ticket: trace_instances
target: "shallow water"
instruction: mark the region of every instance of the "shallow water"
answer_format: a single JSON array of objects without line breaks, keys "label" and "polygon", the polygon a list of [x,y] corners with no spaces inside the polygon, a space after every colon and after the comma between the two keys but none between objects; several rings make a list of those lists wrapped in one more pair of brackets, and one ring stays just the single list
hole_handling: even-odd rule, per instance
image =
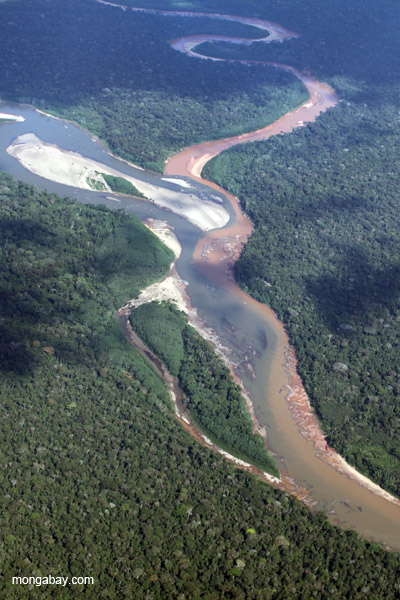
[{"label": "shallow water", "polygon": [[[65,195],[83,203],[104,204],[113,209],[123,208],[143,219],[150,217],[167,220],[173,227],[183,249],[181,257],[177,262],[178,273],[189,283],[188,292],[192,303],[208,326],[216,332],[224,346],[229,349],[232,361],[237,364],[237,372],[250,393],[258,420],[267,427],[269,444],[277,457],[279,467],[286,476],[294,477],[297,483],[309,491],[317,507],[327,511],[331,520],[391,546],[400,548],[400,508],[373,494],[338,472],[319,459],[312,443],[304,439],[292,417],[285,398],[287,378],[282,359],[287,340],[282,326],[268,309],[251,299],[230,281],[223,260],[206,266],[192,260],[197,243],[203,234],[182,218],[148,203],[115,196],[109,193],[86,191],[51,182],[30,173],[6,152],[6,148],[16,137],[25,133],[34,133],[44,141],[98,160],[117,169],[158,185],[177,189],[177,184],[164,181],[161,175],[139,170],[113,157],[88,133],[71,124],[40,114],[32,108],[2,102],[0,110],[8,113],[21,114],[26,120],[20,123],[0,124],[0,169],[10,172],[17,178],[61,195]],[[215,194],[215,190],[197,182],[196,189],[199,194]],[[226,197],[224,204],[235,220],[234,211]],[[179,191],[188,192],[184,186]]]}]

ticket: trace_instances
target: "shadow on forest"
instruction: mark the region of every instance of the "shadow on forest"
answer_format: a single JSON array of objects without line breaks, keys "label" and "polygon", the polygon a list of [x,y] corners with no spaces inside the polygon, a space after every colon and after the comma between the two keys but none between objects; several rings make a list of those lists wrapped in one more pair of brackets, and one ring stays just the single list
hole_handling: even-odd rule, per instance
[{"label": "shadow on forest", "polygon": [[[276,223],[288,223],[291,234],[295,228],[304,226],[304,224],[314,224],[321,220],[325,223],[325,219],[342,218],[344,214],[348,214],[349,219],[357,218],[357,214],[369,207],[368,202],[364,197],[359,196],[343,195],[330,193],[328,199],[321,200],[318,195],[310,193],[309,195],[299,195],[300,199],[299,201],[288,198],[287,202],[288,206],[285,211],[281,198],[277,193],[277,200],[276,204],[267,202],[258,204],[254,203],[249,206],[242,206],[247,212],[254,223],[264,225],[266,222],[273,231],[276,227]],[[271,194],[273,197],[273,190]]]},{"label": "shadow on forest", "polygon": [[[252,36],[252,28],[235,23],[208,19],[186,19],[125,12],[102,6],[94,2],[79,2],[64,0],[60,20],[60,6],[42,1],[21,0],[17,3],[1,3],[0,35],[3,41],[0,62],[2,74],[1,89],[8,97],[32,99],[74,107],[98,96],[106,107],[111,105],[107,95],[114,88],[133,91],[154,91],[194,98],[209,97],[211,87],[213,99],[228,98],[243,87],[243,81],[237,76],[238,66],[198,60],[194,70],[192,60],[170,48],[168,42],[181,36],[196,33],[243,35]],[[315,22],[312,31],[284,44],[259,45],[264,56],[260,56],[250,46],[245,53],[254,51],[257,58],[296,65],[301,69],[310,69],[316,76],[322,70],[326,76],[342,75],[358,79],[361,73],[379,73],[379,84],[392,82],[395,61],[389,70],[387,54],[382,53],[382,41],[374,36],[376,26],[373,17],[367,19],[361,32],[368,41],[367,50],[360,50],[357,39],[348,45],[354,31],[360,35],[360,26],[353,27],[350,20],[339,19],[340,30],[324,10],[319,16],[314,15]],[[398,55],[392,46],[398,42],[396,30],[394,40],[389,31],[386,43],[394,58]],[[259,36],[259,30],[253,30],[255,38]],[[302,24],[307,30],[311,24]]]},{"label": "shadow on forest", "polygon": [[[345,256],[340,271],[346,273],[346,277],[339,279],[331,275],[308,279],[306,283],[307,294],[313,297],[319,313],[331,330],[336,332],[338,327],[343,324],[354,324],[355,320],[359,325],[366,326],[374,325],[370,321],[380,317],[381,308],[397,307],[400,288],[400,265],[393,265],[384,269],[380,269],[370,263],[365,253],[353,245],[345,249]],[[346,333],[351,336],[351,328]]]},{"label": "shadow on forest", "polygon": [[[43,353],[56,354],[60,361],[81,364],[86,360],[89,352],[99,354],[106,350],[108,342],[105,338],[103,322],[97,332],[93,326],[99,311],[98,289],[94,298],[76,287],[76,278],[90,272],[105,289],[105,302],[110,302],[107,284],[112,272],[113,276],[126,272],[127,264],[120,265],[113,251],[109,261],[107,253],[103,252],[104,263],[109,267],[103,272],[102,262],[95,259],[63,256],[66,245],[58,227],[57,235],[48,227],[37,221],[26,219],[17,220],[3,219],[0,223],[0,237],[3,247],[7,252],[7,258],[2,260],[2,275],[0,281],[0,372],[12,372],[22,375],[28,374],[38,364]],[[87,326],[88,317],[93,325]]]},{"label": "shadow on forest", "polygon": [[[35,256],[32,255],[31,268],[27,268],[25,273],[20,273],[20,266],[16,250],[14,256],[11,249],[9,264],[3,261],[2,268],[3,281],[0,287],[0,371],[15,371],[21,374],[30,370],[36,354],[32,347],[26,341],[30,334],[33,335],[35,325],[41,321],[47,319],[52,309],[45,311],[42,304],[44,291],[35,285],[34,293],[28,291],[34,267]],[[3,248],[6,249],[10,245],[14,247],[25,241],[29,240],[28,250],[32,252],[34,248],[31,244],[52,246],[54,241],[54,234],[40,223],[27,219],[16,220],[2,219],[0,223],[0,234]],[[31,344],[36,339],[32,337]]]},{"label": "shadow on forest", "polygon": [[309,199],[305,199],[299,204],[293,208],[292,212],[295,212],[294,222],[299,224],[306,223],[314,223],[320,219],[334,218],[336,214],[338,218],[343,218],[343,214],[348,214],[349,218],[357,218],[354,213],[358,213],[366,209],[368,205],[368,201],[364,198],[359,196],[353,196],[348,194],[344,195],[330,193],[326,201],[321,202],[316,194],[317,200],[311,194]]},{"label": "shadow on forest", "polygon": [[[245,35],[259,37],[260,30],[236,23],[207,19],[185,19],[135,13],[128,13],[87,2],[78,4],[70,0],[63,2],[63,18],[60,20],[60,6],[50,6],[48,2],[33,7],[29,0],[21,0],[18,4],[0,5],[4,18],[0,28],[0,36],[4,27],[2,54],[6,60],[0,62],[2,73],[1,89],[13,98],[32,97],[48,102],[58,102],[63,106],[82,104],[93,95],[99,96],[106,106],[110,104],[108,98],[113,88],[136,91],[155,91],[195,98],[209,94],[209,90],[204,84],[206,78],[209,83],[215,82],[213,98],[228,98],[241,87],[237,77],[228,73],[229,67],[203,60],[193,71],[193,62],[171,48],[168,42],[183,35],[198,33]],[[9,60],[11,55],[15,63]]]}]

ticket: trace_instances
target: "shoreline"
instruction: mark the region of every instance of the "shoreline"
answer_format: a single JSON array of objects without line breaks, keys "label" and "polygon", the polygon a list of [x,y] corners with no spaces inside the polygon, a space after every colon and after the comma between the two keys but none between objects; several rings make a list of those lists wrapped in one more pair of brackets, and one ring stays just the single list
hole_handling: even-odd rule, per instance
[{"label": "shoreline", "polygon": [[[175,304],[179,310],[185,313],[191,326],[207,341],[212,344],[213,348],[223,360],[237,383],[241,388],[246,400],[250,400],[243,384],[234,371],[236,364],[231,361],[229,357],[230,351],[222,343],[215,332],[199,317],[197,309],[192,306],[190,297],[187,291],[188,282],[182,279],[176,270],[176,260],[181,256],[181,246],[171,227],[167,222],[154,219],[147,219],[144,223],[154,234],[174,252],[175,258],[167,275],[160,281],[150,285],[141,292],[137,298],[128,301],[121,310],[133,309],[145,303],[156,301],[169,301]],[[264,429],[254,415],[253,426],[261,431]],[[251,415],[255,414],[251,403]]]},{"label": "shoreline", "polygon": [[[234,278],[233,267],[253,230],[253,226],[249,219],[241,212],[239,200],[216,184],[201,177],[201,173],[205,165],[224,150],[237,144],[258,140],[265,140],[273,135],[290,132],[294,129],[316,119],[320,113],[334,107],[340,101],[332,88],[326,84],[322,83],[290,66],[277,63],[264,63],[291,72],[303,82],[310,94],[310,98],[295,110],[282,116],[279,120],[266,127],[256,131],[222,140],[197,144],[173,156],[167,161],[164,173],[170,176],[176,175],[187,176],[204,183],[225,194],[231,202],[240,225],[229,226],[221,232],[211,232],[200,240],[194,254],[194,260],[203,268],[210,262],[218,262],[224,258],[227,266],[227,284],[231,289],[237,287],[243,295],[257,303],[237,285]],[[301,435],[312,442],[317,453],[316,457],[370,492],[396,506],[400,506],[400,500],[351,466],[344,458],[328,445],[297,370],[297,356],[294,348],[290,343],[284,325],[267,305],[260,305],[266,308],[287,339],[284,367],[289,379],[286,400],[291,414]],[[207,40],[207,36],[193,41],[193,36],[173,41],[175,49],[197,58],[209,59],[192,51],[194,47]],[[248,64],[264,64],[257,61],[228,60]],[[185,40],[190,40],[189,48],[185,48]],[[227,254],[226,245],[230,246]]]},{"label": "shoreline", "polygon": [[20,115],[11,114],[2,112],[0,112],[0,120],[3,120],[13,122],[24,122],[25,120],[25,118]]},{"label": "shoreline", "polygon": [[146,197],[140,200],[151,202],[162,208],[165,208],[181,216],[203,231],[220,228],[227,224],[229,220],[229,214],[222,205],[209,199],[199,200],[195,195],[172,190],[148,183],[72,151],[65,150],[53,144],[46,143],[33,134],[24,134],[16,138],[7,149],[7,153],[14,157],[28,170],[38,176],[72,187],[94,191],[113,193],[111,189],[102,177],[102,173],[123,178],[131,183]]},{"label": "shoreline", "polygon": [[266,481],[282,489],[282,480],[243,460],[236,457],[220,447],[198,428],[186,409],[177,402],[177,393],[172,388],[172,382],[179,387],[175,379],[169,372],[165,366],[133,331],[129,322],[129,314],[140,305],[154,301],[169,301],[176,304],[177,308],[186,314],[190,325],[205,339],[212,344],[213,348],[222,359],[231,372],[236,384],[240,386],[252,419],[253,431],[266,437],[266,433],[257,420],[249,397],[241,381],[234,372],[232,364],[228,359],[229,350],[223,346],[214,332],[204,324],[198,315],[197,310],[193,308],[186,290],[188,284],[181,278],[177,272],[175,264],[181,253],[181,246],[171,227],[166,222],[149,218],[145,224],[162,241],[174,252],[175,258],[168,273],[164,279],[145,288],[137,298],[129,301],[118,311],[119,318],[124,320],[124,329],[129,340],[133,344],[155,363],[160,365],[173,403],[176,416],[183,426],[203,444],[219,453],[237,466],[253,472]]},{"label": "shoreline", "polygon": [[144,168],[130,161],[112,153],[109,149],[105,141],[96,135],[91,131],[82,125],[69,119],[59,116],[54,115],[46,112],[32,105],[26,105],[28,106],[37,112],[49,118],[55,119],[67,124],[71,125],[90,135],[92,141],[99,145],[103,147],[107,154],[121,162],[123,162],[131,167],[141,171],[145,171]]},{"label": "shoreline", "polygon": [[288,375],[289,381],[289,390],[286,399],[293,418],[297,424],[301,433],[305,438],[313,443],[314,447],[317,452],[316,456],[337,471],[345,475],[372,493],[379,496],[395,505],[400,507],[400,499],[389,493],[380,486],[364,475],[351,465],[327,443],[325,434],[323,432],[297,370],[298,361],[294,347],[290,344],[285,351],[285,369]]}]

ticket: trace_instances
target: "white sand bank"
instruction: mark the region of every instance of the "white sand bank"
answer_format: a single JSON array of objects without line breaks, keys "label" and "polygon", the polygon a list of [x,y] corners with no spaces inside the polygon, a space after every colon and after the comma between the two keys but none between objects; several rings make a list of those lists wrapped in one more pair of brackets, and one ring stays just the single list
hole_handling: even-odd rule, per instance
[{"label": "white sand bank", "polygon": [[25,118],[20,115],[8,114],[9,113],[0,112],[0,119],[5,119],[14,121],[18,122],[22,122],[25,121]]},{"label": "white sand bank", "polygon": [[179,241],[177,237],[173,232],[170,225],[167,222],[150,218],[144,223],[152,232],[156,234],[163,243],[174,252],[175,259],[180,257],[182,248]]},{"label": "white sand bank", "polygon": [[186,181],[183,179],[173,178],[167,177],[163,177],[162,180],[163,181],[174,183],[182,187],[187,188],[193,189],[194,186],[190,183]]},{"label": "white sand bank", "polygon": [[336,459],[336,468],[340,471],[348,476],[349,478],[354,480],[374,494],[379,496],[396,505],[396,506],[400,506],[400,500],[385,490],[377,484],[362,474],[353,467],[347,463],[347,462],[343,457],[338,454],[333,458]]},{"label": "white sand bank", "polygon": [[130,182],[152,202],[158,206],[169,210],[185,218],[204,231],[222,227],[229,221],[229,213],[221,206],[210,200],[199,200],[195,195],[171,190],[142,181],[105,165],[74,152],[64,150],[55,145],[45,143],[33,134],[26,134],[19,137],[7,148],[7,152],[18,160],[26,168],[33,173],[50,180],[66,185],[86,189],[98,189],[102,191],[111,191],[101,175],[103,173],[123,178]]},{"label": "white sand bank", "polygon": [[183,312],[187,313],[187,307],[185,293],[187,283],[179,277],[179,276],[173,269],[169,275],[162,281],[154,284],[148,287],[135,299],[130,301],[126,308],[134,309],[146,303],[154,301],[162,302],[165,301],[170,301],[176,304],[177,308]]}]

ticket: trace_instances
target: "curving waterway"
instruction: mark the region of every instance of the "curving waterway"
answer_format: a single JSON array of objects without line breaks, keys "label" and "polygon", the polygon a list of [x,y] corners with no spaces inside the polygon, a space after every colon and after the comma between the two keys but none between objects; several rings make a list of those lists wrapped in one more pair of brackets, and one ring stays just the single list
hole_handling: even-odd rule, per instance
[{"label": "curving waterway", "polygon": [[[296,359],[283,326],[268,307],[257,302],[240,289],[234,281],[232,267],[252,230],[251,222],[241,213],[237,199],[214,184],[201,179],[201,170],[208,160],[233,145],[284,133],[315,119],[322,111],[335,106],[337,99],[331,88],[288,66],[273,63],[275,67],[284,68],[303,81],[310,93],[310,100],[268,127],[240,136],[198,145],[183,151],[169,160],[163,176],[139,169],[113,156],[91,135],[74,125],[45,115],[29,107],[4,103],[0,105],[0,112],[24,116],[24,122],[5,123],[0,126],[0,169],[10,172],[17,178],[84,203],[105,204],[111,208],[122,208],[144,220],[150,218],[163,219],[172,227],[182,246],[182,254],[175,264],[179,275],[188,283],[187,292],[201,319],[215,332],[223,346],[228,349],[230,362],[235,365],[235,371],[249,393],[257,420],[268,431],[268,445],[275,455],[282,477],[280,486],[315,506],[327,512],[331,521],[344,527],[354,529],[366,536],[394,548],[400,548],[400,503],[354,472],[326,443],[310,408],[309,403],[296,369]],[[101,162],[122,172],[156,185],[160,188],[189,193],[201,200],[219,197],[232,218],[226,228],[211,231],[205,235],[183,218],[148,203],[106,193],[79,189],[56,183],[33,174],[5,151],[18,136],[31,132],[43,141]],[[257,26],[272,33],[265,41],[288,39],[297,35],[274,23],[225,15],[203,15],[212,18],[235,20]],[[194,58],[204,58],[195,51],[196,45],[217,37],[204,35],[176,40],[171,44],[178,50]],[[149,10],[172,16],[196,17],[196,14]]]}]

